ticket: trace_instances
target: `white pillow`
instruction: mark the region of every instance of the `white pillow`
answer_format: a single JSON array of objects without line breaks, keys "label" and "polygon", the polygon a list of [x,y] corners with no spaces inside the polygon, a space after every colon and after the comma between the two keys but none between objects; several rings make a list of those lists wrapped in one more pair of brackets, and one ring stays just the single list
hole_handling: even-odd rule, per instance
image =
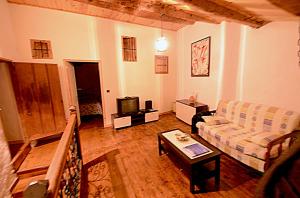
[{"label": "white pillow", "polygon": [[247,138],[246,140],[250,142],[252,142],[259,145],[263,147],[267,147],[268,143],[272,141],[277,138],[278,138],[284,135],[285,134],[283,134],[279,132],[278,133],[274,132],[267,132],[263,131],[263,132],[258,133],[255,135]]},{"label": "white pillow", "polygon": [[221,116],[202,116],[202,117],[204,120],[206,124],[207,125],[209,126],[216,125],[226,124],[231,123],[223,117]]}]

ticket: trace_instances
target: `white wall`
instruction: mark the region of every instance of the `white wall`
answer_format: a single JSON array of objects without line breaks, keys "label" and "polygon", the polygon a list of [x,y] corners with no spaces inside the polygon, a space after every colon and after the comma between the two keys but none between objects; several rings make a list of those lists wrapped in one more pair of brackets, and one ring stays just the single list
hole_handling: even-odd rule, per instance
[{"label": "white wall", "polygon": [[[274,22],[266,25],[258,29],[254,29],[249,27],[232,23],[223,22],[219,25],[210,25],[198,23],[192,26],[188,26],[178,31],[177,39],[178,45],[177,52],[178,56],[177,95],[177,99],[186,98],[195,93],[198,93],[198,101],[206,103],[212,110],[220,99],[228,99],[241,100],[258,103],[267,104],[294,110],[300,112],[300,68],[298,64],[299,60],[297,54],[299,47],[297,44],[299,37],[298,26],[298,22]],[[207,36],[212,36],[211,51],[211,74],[209,78],[201,77],[191,77],[190,70],[190,64],[191,56],[190,47],[191,43]]]},{"label": "white wall", "polygon": [[[105,90],[110,90],[110,93],[106,93],[114,99],[107,100],[107,108],[109,108],[108,112],[116,113],[116,97],[135,96],[140,96],[140,107],[144,109],[144,100],[153,100],[153,107],[162,112],[170,111],[172,108],[172,104],[175,100],[176,89],[169,89],[169,87],[172,83],[176,83],[176,62],[175,58],[176,50],[176,32],[164,31],[164,35],[166,35],[169,41],[170,45],[167,51],[160,54],[169,55],[169,74],[155,74],[154,65],[154,57],[157,53],[154,48],[154,40],[160,36],[160,30],[153,28],[107,20],[98,19],[97,22],[99,49],[100,59],[102,63],[103,74],[104,81],[107,82]],[[122,56],[122,48],[121,37],[124,36],[129,36],[136,37],[137,47],[137,62],[124,62]]]},{"label": "white wall", "polygon": [[[176,43],[176,32],[166,32],[171,44],[172,50],[167,51],[165,54],[169,55],[169,74],[163,75],[154,74],[154,45],[155,39],[161,34],[159,29],[124,23],[82,15],[53,10],[12,4],[10,5],[13,25],[16,29],[16,41],[19,54],[15,61],[28,62],[48,62],[58,64],[59,68],[65,109],[69,106],[70,94],[68,93],[69,87],[67,75],[67,66],[63,59],[80,60],[100,60],[103,84],[104,100],[105,110],[104,120],[107,127],[111,122],[111,114],[116,112],[116,97],[131,96],[140,96],[142,108],[145,100],[153,100],[154,107],[159,109],[162,112],[171,110],[171,105],[175,98],[176,90],[167,88],[171,83],[176,81],[176,67],[175,63]],[[35,60],[31,58],[30,44],[29,39],[40,39],[51,40],[54,58],[50,60]],[[138,62],[122,62],[121,40],[122,35],[137,37],[137,48]]]},{"label": "white wall", "polygon": [[[175,58],[176,50],[176,33],[169,31],[163,31],[169,42],[169,46],[168,50],[162,53],[158,53],[154,48],[154,43],[156,38],[160,37],[160,31],[157,29],[130,24],[116,23],[115,22],[116,38],[116,51],[112,55],[116,56],[119,74],[118,79],[120,92],[118,96],[120,97],[129,96],[140,96],[140,104],[141,108],[144,108],[144,100],[152,100],[154,108],[158,109],[162,112],[170,111],[172,107],[171,104],[175,101],[176,93],[176,89],[169,89],[172,84],[176,84],[176,62]],[[121,36],[132,36],[137,38],[137,62],[126,62],[122,61],[122,51]],[[154,56],[157,54],[169,56],[169,68],[168,74],[155,74],[155,60]]]},{"label": "white wall", "polygon": [[7,3],[7,1],[3,0],[1,1],[0,2],[0,26],[1,24],[0,31],[0,58],[10,59],[14,59],[17,55],[15,40],[14,30],[12,25],[10,11],[10,4]]},{"label": "white wall", "polygon": [[237,98],[237,93],[236,93],[238,85],[238,73],[240,53],[240,42],[241,36],[240,38],[241,27],[239,24],[231,23],[224,23],[224,37],[223,35],[224,41],[224,63],[222,72],[220,72],[221,77],[219,85],[219,96],[218,100],[222,99],[227,100],[232,100]]},{"label": "white wall", "polygon": [[245,52],[245,56],[242,83],[242,100],[278,106],[293,110],[300,112],[300,67],[298,64],[300,58],[296,55],[300,48],[297,44],[299,38],[298,23],[296,22],[274,22],[257,29],[247,28],[246,33]]},{"label": "white wall", "polygon": [[[177,99],[189,98],[189,96],[196,94],[198,95],[198,101],[209,105],[212,110],[216,107],[217,101],[218,89],[219,75],[220,59],[221,51],[224,46],[221,46],[221,26],[212,24],[202,23],[197,23],[191,26],[187,26],[179,30],[177,36],[177,59],[178,63],[177,78]],[[211,36],[210,68],[210,77],[191,77],[191,43],[192,43],[208,36]]]}]

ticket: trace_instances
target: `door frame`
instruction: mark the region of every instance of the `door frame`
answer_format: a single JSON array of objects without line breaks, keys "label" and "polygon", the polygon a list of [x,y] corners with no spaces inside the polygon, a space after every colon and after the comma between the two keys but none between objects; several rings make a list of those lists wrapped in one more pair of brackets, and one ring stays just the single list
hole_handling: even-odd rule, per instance
[{"label": "door frame", "polygon": [[103,126],[105,126],[106,114],[106,109],[104,93],[104,85],[102,69],[102,65],[100,60],[90,60],[72,59],[64,59],[64,65],[67,67],[72,66],[72,70],[70,71],[66,70],[66,81],[68,85],[68,98],[69,106],[74,105],[76,106],[78,122],[78,125],[82,124],[81,123],[78,98],[77,92],[76,81],[75,70],[73,64],[70,62],[79,62],[96,63],[98,64],[99,78],[101,93],[101,101],[103,117]]},{"label": "door frame", "polygon": [[[17,104],[13,86],[11,76],[9,71],[9,67],[13,64],[13,60],[8,59],[6,58],[0,57],[0,63],[4,63],[8,65],[7,66],[8,77],[10,82],[7,82],[10,84],[10,88],[9,91],[14,104],[12,105],[14,109],[14,111],[12,111],[16,114],[16,118],[15,123],[17,125],[16,128],[18,128],[21,139],[17,139],[11,140],[6,137],[8,143],[9,142],[15,142],[20,143],[25,141],[29,139],[25,133],[22,125],[20,115]],[[3,123],[3,118],[4,116],[2,115],[4,110],[0,108],[0,119],[2,123],[2,128],[5,135],[5,128],[7,128],[7,124]],[[1,130],[1,126],[0,128]],[[7,131],[6,132],[7,134]]]}]

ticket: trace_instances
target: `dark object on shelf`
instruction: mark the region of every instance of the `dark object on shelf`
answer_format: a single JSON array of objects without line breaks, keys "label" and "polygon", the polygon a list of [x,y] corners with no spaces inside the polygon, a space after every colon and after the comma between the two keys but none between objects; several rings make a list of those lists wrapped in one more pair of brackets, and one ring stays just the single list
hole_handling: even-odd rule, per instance
[{"label": "dark object on shelf", "polygon": [[147,110],[151,110],[152,108],[152,101],[151,100],[147,100],[146,102],[145,100],[145,109]]},{"label": "dark object on shelf", "polygon": [[124,98],[117,98],[117,107],[118,115],[122,116],[123,115],[129,115],[136,114],[140,111],[139,106],[139,97],[126,97]]},{"label": "dark object on shelf", "polygon": [[200,112],[194,115],[192,119],[191,133],[197,133],[197,129],[198,130],[196,126],[197,122],[204,122],[203,118],[201,117],[204,116],[210,116],[216,113],[216,111],[214,110],[210,111],[208,111]]},{"label": "dark object on shelf", "polygon": [[141,111],[136,114],[132,114],[131,117],[131,122],[132,126],[138,125],[140,124],[144,124],[145,122],[145,113]]},{"label": "dark object on shelf", "polygon": [[265,173],[259,182],[257,186],[256,193],[256,197],[260,198],[277,197],[288,197],[293,198],[300,197],[300,168],[299,170],[300,162],[300,130],[295,135],[297,139],[293,143],[289,150],[285,151],[274,163]]}]

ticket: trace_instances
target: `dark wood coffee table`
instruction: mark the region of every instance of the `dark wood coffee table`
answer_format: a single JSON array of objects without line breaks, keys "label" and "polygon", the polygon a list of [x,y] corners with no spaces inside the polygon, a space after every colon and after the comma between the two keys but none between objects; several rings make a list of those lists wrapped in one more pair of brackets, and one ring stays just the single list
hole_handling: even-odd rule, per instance
[{"label": "dark wood coffee table", "polygon": [[[201,192],[202,190],[201,184],[205,184],[204,182],[211,177],[215,177],[215,188],[218,189],[220,182],[220,158],[221,152],[217,149],[200,138],[193,134],[191,137],[192,138],[201,144],[213,151],[208,154],[192,159],[190,158],[183,152],[173,143],[162,134],[166,133],[171,131],[165,131],[158,133],[158,141],[159,155],[166,153],[175,164],[188,175],[190,182],[190,192],[194,194],[194,193]],[[200,185],[200,190],[196,192],[195,187],[196,185]],[[173,130],[178,130],[177,128]]]}]

